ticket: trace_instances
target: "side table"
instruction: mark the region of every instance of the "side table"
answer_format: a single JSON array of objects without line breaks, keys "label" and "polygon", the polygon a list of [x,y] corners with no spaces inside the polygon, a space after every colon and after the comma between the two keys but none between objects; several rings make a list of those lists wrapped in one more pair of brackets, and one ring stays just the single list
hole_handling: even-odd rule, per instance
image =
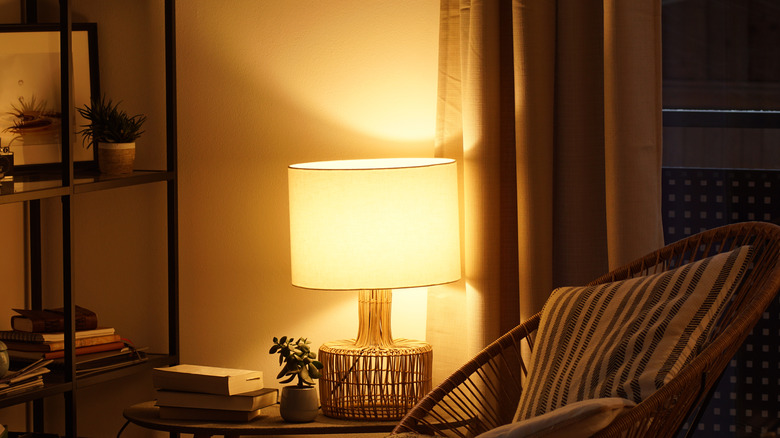
[{"label": "side table", "polygon": [[279,411],[279,405],[275,404],[263,409],[261,417],[249,422],[212,422],[192,420],[172,420],[159,418],[159,410],[154,401],[147,401],[126,408],[123,413],[124,417],[133,424],[149,429],[168,432],[193,434],[195,438],[204,438],[216,435],[222,435],[227,438],[236,438],[240,436],[297,435],[329,434],[338,435],[366,433],[390,433],[397,423],[396,421],[355,421],[330,418],[321,414],[311,423],[287,423],[281,417]]}]

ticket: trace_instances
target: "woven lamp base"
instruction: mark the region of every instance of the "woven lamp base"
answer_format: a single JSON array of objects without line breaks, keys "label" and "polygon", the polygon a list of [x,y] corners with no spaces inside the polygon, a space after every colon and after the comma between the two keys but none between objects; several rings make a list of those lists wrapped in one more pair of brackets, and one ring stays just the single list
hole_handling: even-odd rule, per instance
[{"label": "woven lamp base", "polygon": [[330,417],[346,419],[396,420],[401,418],[425,395],[431,390],[433,352],[430,344],[420,341],[397,339],[389,347],[358,347],[354,341],[339,341],[326,343],[319,349],[319,359],[323,364],[323,375],[319,378],[320,400],[323,414]]}]

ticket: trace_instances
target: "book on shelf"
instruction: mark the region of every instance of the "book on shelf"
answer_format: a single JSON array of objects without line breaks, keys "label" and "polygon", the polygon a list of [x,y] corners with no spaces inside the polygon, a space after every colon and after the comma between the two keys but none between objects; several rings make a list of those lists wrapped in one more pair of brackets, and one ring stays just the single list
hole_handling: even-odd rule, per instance
[{"label": "book on shelf", "polygon": [[[11,360],[17,360],[26,361],[42,359],[55,359],[64,358],[64,349],[53,351],[48,351],[44,352],[38,351],[29,351],[17,350],[9,348],[8,353]],[[125,341],[117,341],[111,342],[75,348],[75,354],[78,356],[87,354],[107,351],[120,350],[126,347]]]},{"label": "book on shelf", "polygon": [[20,393],[39,388],[44,386],[44,384],[42,376],[37,376],[37,377],[30,379],[24,381],[20,383],[3,387],[0,387],[0,396],[3,397]]},{"label": "book on shelf", "polygon": [[19,370],[9,372],[0,379],[0,396],[6,396],[38,388],[43,386],[43,375],[50,371],[46,366],[53,362],[50,360],[40,360]]},{"label": "book on shelf", "polygon": [[[8,341],[37,342],[41,343],[48,342],[63,342],[65,337],[63,332],[46,333],[42,332],[28,332],[16,330],[0,330],[0,341]],[[102,327],[96,329],[77,331],[74,333],[75,339],[79,339],[97,336],[115,334],[115,329],[111,327]]]},{"label": "book on shelf", "polygon": [[274,388],[266,388],[258,390],[234,395],[222,395],[202,393],[178,391],[164,390],[156,390],[157,405],[160,406],[222,410],[247,411],[254,411],[277,403],[278,399],[278,389]]},{"label": "book on shelf", "polygon": [[[12,309],[21,315],[12,316],[11,321],[12,328],[17,331],[47,333],[58,332],[64,331],[64,308],[57,308],[55,309],[34,310],[28,309]],[[75,330],[88,330],[97,328],[97,315],[93,311],[76,305],[74,317],[75,323]]]},{"label": "book on shelf", "polygon": [[[43,342],[35,342],[13,341],[6,340],[4,342],[9,350],[30,351],[48,352],[53,351],[64,350],[65,345],[65,341]],[[76,348],[102,344],[120,341],[121,339],[118,334],[108,334],[110,335],[94,336],[74,339],[74,343]]]},{"label": "book on shelf", "polygon": [[159,419],[166,419],[194,420],[207,421],[229,421],[242,422],[251,421],[257,418],[261,415],[261,409],[250,411],[219,410],[213,409],[183,408],[179,407],[159,406]]},{"label": "book on shelf", "polygon": [[263,389],[263,371],[224,368],[187,364],[181,364],[169,367],[157,368],[152,369],[153,384],[155,388],[180,391],[195,392],[223,395],[233,395]]},{"label": "book on shelf", "polygon": [[[147,361],[147,356],[145,350],[149,347],[137,347],[128,346],[120,350],[111,351],[88,354],[76,357],[76,375],[81,377],[97,373],[125,367]],[[53,364],[60,365],[64,363],[61,359],[56,359]]]}]

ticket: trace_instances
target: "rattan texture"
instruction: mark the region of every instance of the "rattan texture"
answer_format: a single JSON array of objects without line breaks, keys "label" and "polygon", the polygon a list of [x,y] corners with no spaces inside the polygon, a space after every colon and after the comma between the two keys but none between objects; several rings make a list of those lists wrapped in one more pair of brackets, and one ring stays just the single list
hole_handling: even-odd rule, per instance
[{"label": "rattan texture", "polygon": [[321,406],[324,415],[335,418],[352,419],[399,420],[423,397],[431,390],[431,383],[433,352],[430,344],[413,340],[397,339],[391,347],[357,347],[351,342],[329,342],[320,347],[319,357],[324,366],[322,375],[319,380]]},{"label": "rattan texture", "polygon": [[[712,229],[678,241],[594,280],[591,285],[658,273],[744,245],[753,245],[755,255],[747,273],[706,346],[681,372],[655,393],[618,418],[595,436],[600,438],[613,437],[671,437],[676,435],[681,426],[704,401],[731,359],[780,289],[780,226],[761,222],[745,222]],[[526,363],[523,359],[532,349],[540,318],[537,314],[496,340],[427,395],[397,425],[392,433],[415,432],[429,435],[471,437],[512,421],[527,373]]]}]

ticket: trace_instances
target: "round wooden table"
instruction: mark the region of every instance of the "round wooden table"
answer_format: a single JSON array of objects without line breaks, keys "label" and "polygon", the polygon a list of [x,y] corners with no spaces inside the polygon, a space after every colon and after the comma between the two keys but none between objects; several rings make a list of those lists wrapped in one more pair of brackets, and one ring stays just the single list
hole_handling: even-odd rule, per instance
[{"label": "round wooden table", "polygon": [[218,435],[234,438],[241,436],[295,435],[326,434],[389,433],[396,425],[397,421],[388,421],[344,420],[327,417],[321,414],[311,423],[289,423],[284,421],[279,414],[279,405],[275,404],[263,409],[261,416],[252,421],[246,422],[212,422],[192,420],[159,419],[159,408],[155,405],[155,401],[147,401],[126,408],[123,413],[124,417],[132,423],[142,427],[154,430],[169,432],[193,434],[195,438],[203,438]]}]

